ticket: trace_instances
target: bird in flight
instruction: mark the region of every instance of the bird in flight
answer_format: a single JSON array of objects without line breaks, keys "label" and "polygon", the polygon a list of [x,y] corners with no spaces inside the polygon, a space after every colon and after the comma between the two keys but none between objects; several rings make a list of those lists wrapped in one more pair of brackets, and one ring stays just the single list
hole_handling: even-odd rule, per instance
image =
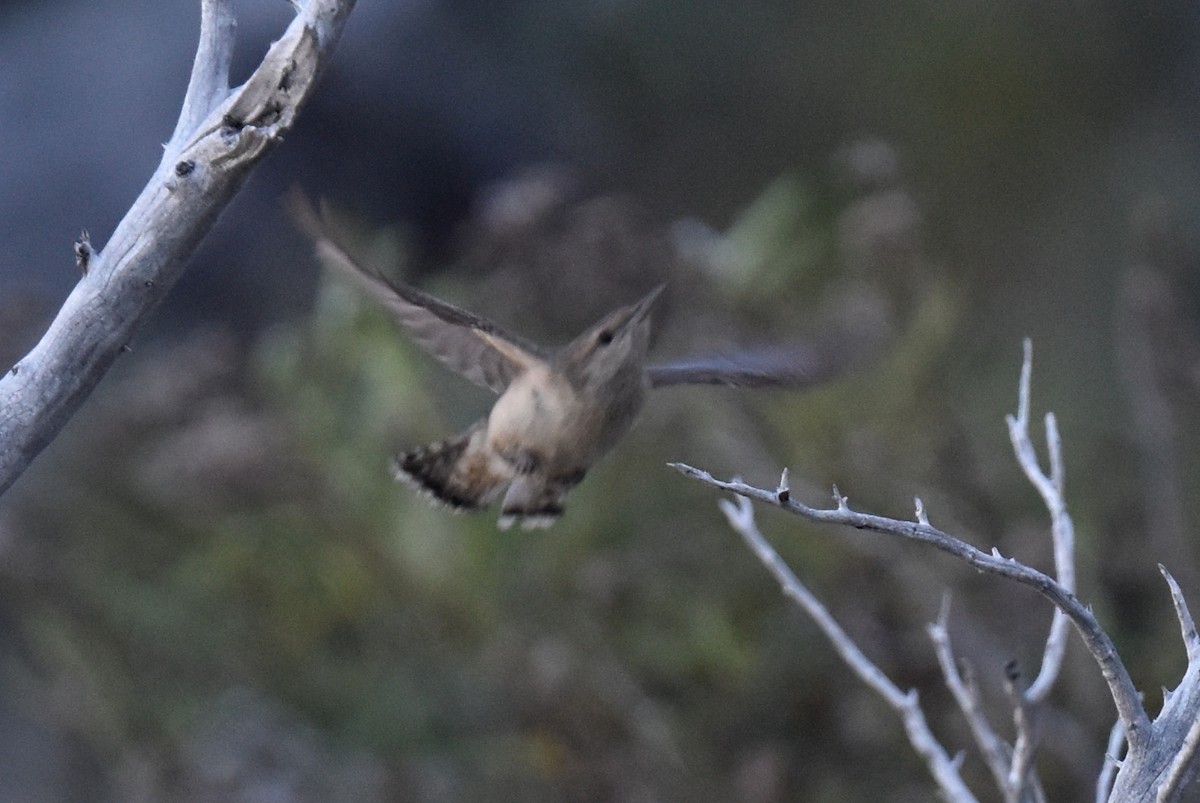
[{"label": "bird in flight", "polygon": [[491,321],[360,266],[332,234],[326,220],[298,190],[288,199],[295,222],[313,240],[319,260],[384,307],[418,345],[447,367],[499,396],[487,416],[452,438],[397,454],[391,464],[393,475],[433,500],[459,511],[481,510],[501,499],[500,528],[517,524],[526,529],[550,526],[563,515],[565,495],[631,430],[652,388],[684,384],[704,384],[743,387],[803,388],[837,373],[826,361],[801,351],[779,348],[648,365],[652,311],[664,285],[657,286],[637,301],[612,311],[563,347],[551,350],[506,331]]}]

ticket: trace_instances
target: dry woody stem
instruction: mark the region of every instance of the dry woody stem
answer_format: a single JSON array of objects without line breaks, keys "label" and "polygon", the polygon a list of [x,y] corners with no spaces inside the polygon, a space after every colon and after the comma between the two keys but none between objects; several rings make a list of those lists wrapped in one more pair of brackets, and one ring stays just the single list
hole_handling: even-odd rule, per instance
[{"label": "dry woody stem", "polygon": [[0,493],[7,489],[61,430],[182,274],[188,259],[255,167],[294,122],[331,55],[355,0],[295,0],[296,16],[245,83],[230,90],[228,80],[235,30],[232,0],[202,0],[200,40],[178,124],[151,179],[101,250],[85,232],[74,248],[80,279],[41,341],[26,356],[0,374]]}]

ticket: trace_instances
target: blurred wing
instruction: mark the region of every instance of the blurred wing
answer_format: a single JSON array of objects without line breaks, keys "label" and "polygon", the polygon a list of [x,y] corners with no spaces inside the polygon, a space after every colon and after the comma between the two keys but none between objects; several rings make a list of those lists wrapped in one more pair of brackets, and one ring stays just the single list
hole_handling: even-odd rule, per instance
[{"label": "blurred wing", "polygon": [[317,254],[322,262],[380,303],[410,334],[415,342],[448,367],[475,383],[501,394],[513,379],[531,366],[545,361],[546,357],[537,346],[506,332],[491,322],[406,285],[386,279],[358,265],[342,246],[333,239],[321,217],[299,190],[292,192],[288,202],[292,215],[303,232],[314,241]]},{"label": "blurred wing", "polygon": [[648,368],[648,377],[652,388],[685,384],[704,384],[743,388],[763,388],[802,389],[827,381],[839,375],[848,367],[829,349],[811,343],[768,347],[740,352],[730,355],[714,355],[683,359]]}]

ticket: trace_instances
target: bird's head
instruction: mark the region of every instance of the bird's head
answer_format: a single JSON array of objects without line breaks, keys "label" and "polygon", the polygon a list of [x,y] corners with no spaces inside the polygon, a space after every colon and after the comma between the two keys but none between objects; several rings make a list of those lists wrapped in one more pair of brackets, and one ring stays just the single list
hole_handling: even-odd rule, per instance
[{"label": "bird's head", "polygon": [[659,285],[636,303],[614,310],[584,332],[564,348],[560,354],[560,367],[572,382],[581,388],[596,389],[615,383],[633,382],[640,383],[644,381],[645,364],[650,342],[652,307],[665,286]]}]

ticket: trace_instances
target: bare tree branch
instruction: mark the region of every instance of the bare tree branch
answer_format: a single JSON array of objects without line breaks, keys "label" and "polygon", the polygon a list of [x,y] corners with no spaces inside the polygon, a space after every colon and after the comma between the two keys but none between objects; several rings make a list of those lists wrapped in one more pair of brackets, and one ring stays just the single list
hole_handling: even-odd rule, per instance
[{"label": "bare tree branch", "polygon": [[[830,641],[841,657],[860,679],[875,691],[900,715],[912,747],[924,760],[945,798],[956,803],[966,803],[977,800],[961,778],[956,760],[950,757],[929,728],[915,690],[901,691],[861,650],[837,623],[824,606],[799,580],[759,531],[755,522],[753,507],[748,498],[740,497],[737,504],[722,499],[719,505],[733,529],[741,535],[751,549],[781,585],[784,594],[806,611]],[[785,473],[780,485],[779,494],[787,493],[787,478]]]},{"label": "bare tree branch", "polygon": [[[932,526],[920,498],[916,500],[915,523],[855,512],[835,485],[833,491],[834,509],[816,509],[792,499],[786,470],[776,490],[770,491],[735,480],[719,481],[706,472],[683,464],[670,464],[685,475],[741,496],[743,509],[749,510],[747,499],[756,499],[817,522],[830,523],[907,538],[934,546],[982,572],[994,574],[1030,586],[1051,601],[1076,628],[1100,668],[1115,702],[1119,718],[1109,737],[1105,765],[1096,783],[1096,799],[1124,803],[1177,803],[1200,771],[1200,637],[1178,583],[1164,570],[1187,653],[1188,665],[1177,688],[1164,691],[1164,705],[1152,722],[1109,636],[1074,594],[1073,527],[1064,502],[1064,474],[1061,443],[1053,415],[1046,415],[1050,473],[1041,470],[1028,434],[1031,349],[1026,342],[1017,416],[1008,419],[1016,457],[1051,513],[1056,565],[1061,582],[994,550],[989,554]],[[1036,686],[1021,690],[1015,664],[1008,679],[1018,737],[1010,752],[978,711],[977,698],[961,677],[950,650],[944,616],[930,630],[946,680],[972,728],[989,767],[1009,801],[1042,801],[1045,795],[1033,770],[1036,745],[1038,707],[1060,672],[1063,648],[1052,624]],[[753,521],[746,512],[734,524],[746,528]],[[1116,754],[1124,740],[1128,748],[1119,762]],[[727,515],[735,508],[723,502]]]},{"label": "bare tree branch", "polygon": [[0,378],[0,493],[7,489],[66,423],[182,273],[187,260],[262,157],[292,125],[331,54],[355,0],[296,0],[297,15],[246,83],[231,93],[227,86],[234,27],[229,0],[203,0],[200,43],[180,118],[159,166],[102,251],[93,249],[85,236],[76,256],[86,270],[39,344]]},{"label": "bare tree branch", "polygon": [[672,467],[689,477],[723,490],[773,505],[815,522],[846,526],[919,541],[954,556],[977,570],[1007,578],[1032,588],[1048,599],[1071,620],[1099,666],[1130,736],[1131,745],[1146,739],[1150,723],[1135,687],[1109,636],[1100,626],[1091,610],[1052,578],[1011,558],[1004,557],[996,550],[989,554],[928,524],[897,520],[850,510],[846,499],[835,491],[836,509],[815,509],[788,497],[782,501],[778,492],[754,487],[737,480],[725,481],[717,479],[707,472],[682,463],[670,463]]}]

